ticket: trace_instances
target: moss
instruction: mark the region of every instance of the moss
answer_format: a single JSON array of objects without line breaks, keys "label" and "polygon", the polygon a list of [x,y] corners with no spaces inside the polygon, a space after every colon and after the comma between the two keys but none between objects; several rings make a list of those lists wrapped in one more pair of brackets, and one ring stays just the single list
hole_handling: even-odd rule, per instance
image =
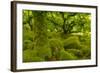
[{"label": "moss", "polygon": [[33,57],[32,62],[37,62],[44,61],[46,60],[40,57]]},{"label": "moss", "polygon": [[36,50],[25,50],[23,53],[23,62],[35,62],[40,61],[44,61],[44,59],[40,57],[37,56],[37,54]]},{"label": "moss", "polygon": [[83,48],[81,49],[84,55],[83,58],[86,59],[90,59],[91,57],[91,49],[89,48]]},{"label": "moss", "polygon": [[62,50],[60,53],[60,59],[63,60],[73,60],[77,59],[77,57],[71,53],[70,53],[66,51]]},{"label": "moss", "polygon": [[59,39],[51,39],[50,38],[49,43],[50,48],[54,49],[56,48],[60,49],[59,50],[63,48],[63,45],[61,40]]},{"label": "moss", "polygon": [[52,32],[48,32],[48,38],[56,38],[54,39],[59,38],[57,39],[61,38],[61,33],[59,32],[54,31]]},{"label": "moss", "polygon": [[45,59],[45,57],[51,57],[52,56],[51,49],[49,48],[41,48],[43,49],[39,48],[41,49],[37,49],[37,54],[40,58],[41,57]]},{"label": "moss", "polygon": [[75,48],[76,49],[80,49],[81,47],[81,45],[78,37],[76,36],[72,36],[68,38],[63,41],[64,47],[66,49],[71,49]]},{"label": "moss", "polygon": [[78,59],[82,58],[84,55],[82,51],[83,50],[75,49],[67,49],[66,51],[73,54],[73,55],[77,56]]},{"label": "moss", "polygon": [[91,48],[91,34],[89,33],[84,33],[84,35],[79,38],[82,44],[83,46],[84,44],[87,48]]},{"label": "moss", "polygon": [[23,45],[23,50],[29,49],[33,49],[33,42],[30,40],[24,40]]},{"label": "moss", "polygon": [[23,39],[26,40],[31,40],[32,41],[34,37],[33,31],[28,30],[25,28],[24,27],[23,34]]}]

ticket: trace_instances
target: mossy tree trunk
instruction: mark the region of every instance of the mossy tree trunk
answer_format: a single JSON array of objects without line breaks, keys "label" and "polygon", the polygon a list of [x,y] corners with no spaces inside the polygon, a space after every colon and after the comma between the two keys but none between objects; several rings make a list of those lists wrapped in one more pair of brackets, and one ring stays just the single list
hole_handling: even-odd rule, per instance
[{"label": "mossy tree trunk", "polygon": [[34,31],[34,36],[35,34],[34,43],[35,41],[34,45],[34,49],[38,50],[37,51],[37,55],[40,57],[45,58],[45,57],[47,54],[46,55],[47,51],[47,49],[46,51],[48,43],[47,39],[48,41],[47,36],[47,25],[45,23],[45,14],[46,16],[45,12],[39,11],[40,12],[36,12],[38,11],[34,12],[34,27],[33,25]]}]

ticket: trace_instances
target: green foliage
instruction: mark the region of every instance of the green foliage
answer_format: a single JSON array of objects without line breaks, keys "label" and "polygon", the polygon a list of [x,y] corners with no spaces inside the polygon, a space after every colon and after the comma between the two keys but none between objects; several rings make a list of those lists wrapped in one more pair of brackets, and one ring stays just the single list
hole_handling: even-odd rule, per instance
[{"label": "green foliage", "polygon": [[91,57],[91,29],[90,25],[91,21],[91,14],[87,13],[68,12],[64,12],[44,11],[37,11],[27,10],[23,10],[23,62],[28,62],[51,61],[68,60],[75,60],[90,59]]}]

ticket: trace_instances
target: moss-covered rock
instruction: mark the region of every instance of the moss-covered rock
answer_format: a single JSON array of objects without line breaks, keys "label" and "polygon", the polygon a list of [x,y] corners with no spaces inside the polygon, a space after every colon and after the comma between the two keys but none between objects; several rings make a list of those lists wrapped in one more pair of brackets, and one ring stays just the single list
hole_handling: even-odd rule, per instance
[{"label": "moss-covered rock", "polygon": [[52,56],[51,49],[49,48],[44,48],[40,49],[37,49],[37,54],[40,58],[41,57],[45,59],[45,57],[49,57],[48,58]]},{"label": "moss-covered rock", "polygon": [[66,51],[62,50],[61,52],[60,50],[60,60],[73,60],[77,59],[77,57],[71,53],[70,53]]},{"label": "moss-covered rock", "polygon": [[76,36],[72,36],[68,38],[63,41],[64,47],[66,49],[74,49],[72,48],[76,49],[80,49],[81,47],[81,45],[78,37]]},{"label": "moss-covered rock", "polygon": [[84,55],[83,54],[83,59],[90,59],[91,57],[91,48],[82,48],[81,51],[82,51]]},{"label": "moss-covered rock", "polygon": [[49,42],[50,49],[51,48],[53,49],[58,48],[59,50],[63,48],[62,40],[58,39],[50,39]]},{"label": "moss-covered rock", "polygon": [[75,49],[67,49],[66,51],[73,54],[74,55],[79,59],[83,57],[84,55],[82,51],[83,50]]},{"label": "moss-covered rock", "polygon": [[25,50],[23,53],[23,62],[33,62],[42,61],[46,61],[42,58],[37,56],[37,54],[36,50]]}]

